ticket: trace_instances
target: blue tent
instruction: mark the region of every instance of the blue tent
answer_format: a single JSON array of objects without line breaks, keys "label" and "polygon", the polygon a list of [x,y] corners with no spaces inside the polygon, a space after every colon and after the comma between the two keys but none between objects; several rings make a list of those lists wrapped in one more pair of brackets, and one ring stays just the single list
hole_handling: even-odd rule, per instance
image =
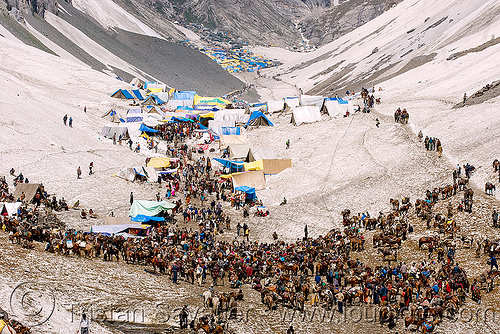
[{"label": "blue tent", "polygon": [[222,135],[239,135],[241,134],[241,130],[240,127],[222,127],[221,134]]},{"label": "blue tent", "polygon": [[139,130],[139,131],[146,132],[154,133],[159,132],[159,131],[146,126],[147,125],[141,124]]},{"label": "blue tent", "polygon": [[223,165],[224,167],[229,168],[230,168],[231,173],[243,171],[244,167],[244,162],[240,161],[234,161],[223,159],[217,158],[213,158],[213,160],[215,160]]},{"label": "blue tent", "polygon": [[159,221],[165,221],[165,219],[164,217],[160,217],[148,216],[142,214],[138,214],[137,216],[131,218],[131,221],[140,222]]},{"label": "blue tent", "polygon": [[146,98],[144,98],[139,90],[132,90],[133,95],[140,100],[144,100]]},{"label": "blue tent", "polygon": [[110,96],[115,98],[130,99],[134,99],[134,98],[131,93],[127,90],[123,89],[119,89]]},{"label": "blue tent", "polygon": [[257,110],[253,112],[252,113],[248,121],[245,126],[245,127],[252,126],[258,126],[262,125],[267,126],[274,126],[272,122],[261,112],[261,111]]},{"label": "blue tent", "polygon": [[246,186],[240,186],[235,188],[235,191],[241,191],[246,193],[249,200],[253,200],[256,199],[256,193],[255,188]]},{"label": "blue tent", "polygon": [[325,101],[336,101],[340,104],[348,104],[348,101],[341,98],[326,98]]}]

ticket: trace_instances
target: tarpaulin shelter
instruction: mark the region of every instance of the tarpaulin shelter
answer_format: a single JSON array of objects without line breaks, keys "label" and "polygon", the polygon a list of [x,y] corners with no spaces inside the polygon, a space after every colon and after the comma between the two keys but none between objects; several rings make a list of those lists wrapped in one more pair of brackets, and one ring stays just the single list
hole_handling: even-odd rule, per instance
[{"label": "tarpaulin shelter", "polygon": [[313,105],[321,108],[325,99],[323,96],[302,95],[301,95],[300,98],[300,104],[304,106],[309,106]]},{"label": "tarpaulin shelter", "polygon": [[329,113],[327,114],[331,117],[335,117],[337,115],[345,115],[348,110],[349,112],[349,105],[348,101],[340,98],[327,98],[324,103],[323,110],[324,113]]},{"label": "tarpaulin shelter", "polygon": [[126,121],[127,123],[134,122],[142,122],[144,117],[143,112],[142,114],[142,109],[129,109],[127,113]]},{"label": "tarpaulin shelter", "polygon": [[165,217],[161,217],[147,216],[145,215],[140,214],[136,216],[129,219],[134,222],[147,222],[151,221],[158,222],[165,221]]},{"label": "tarpaulin shelter", "polygon": [[153,129],[143,124],[141,124],[139,128],[139,131],[152,133],[156,133],[160,131],[159,130]]},{"label": "tarpaulin shelter", "polygon": [[214,121],[216,122],[223,123],[222,127],[234,127],[238,123],[244,124],[249,120],[249,115],[245,113],[245,109],[224,109],[218,111],[214,113]]},{"label": "tarpaulin shelter", "polygon": [[320,107],[314,106],[300,106],[293,108],[292,113],[291,123],[295,125],[300,125],[304,123],[311,123],[322,120],[321,116]]},{"label": "tarpaulin shelter", "polygon": [[24,192],[25,196],[24,201],[28,203],[30,203],[33,199],[39,190],[40,188],[40,184],[32,183],[18,183],[15,190],[13,196],[16,201],[20,198],[23,192]]},{"label": "tarpaulin shelter", "polygon": [[234,161],[218,158],[214,158],[212,159],[220,163],[225,167],[230,169],[230,173],[243,171],[244,165],[244,163],[240,161]]},{"label": "tarpaulin shelter", "polygon": [[245,171],[254,170],[261,170],[268,175],[273,174],[277,174],[288,168],[292,167],[292,159],[261,159],[256,161],[244,164]]},{"label": "tarpaulin shelter", "polygon": [[232,179],[234,188],[241,186],[253,187],[257,190],[265,189],[266,183],[264,173],[262,170],[257,170],[255,171],[251,171],[239,173],[232,174]]},{"label": "tarpaulin shelter", "polygon": [[164,101],[158,96],[154,94],[150,94],[147,99],[142,102],[142,104],[143,106],[148,105],[161,105],[167,102]]},{"label": "tarpaulin shelter", "polygon": [[142,94],[140,90],[136,89],[138,90],[132,90],[132,95],[133,93],[134,97],[140,100],[144,100],[145,99]]},{"label": "tarpaulin shelter", "polygon": [[149,114],[157,114],[161,116],[163,119],[166,115],[165,112],[158,107],[159,106],[147,106],[145,111]]},{"label": "tarpaulin shelter", "polygon": [[240,135],[241,133],[241,128],[239,127],[222,127],[221,130],[221,135]]},{"label": "tarpaulin shelter", "polygon": [[109,236],[119,234],[117,233],[129,232],[131,228],[132,229],[144,230],[148,228],[149,228],[149,226],[136,223],[128,223],[130,224],[110,225],[92,225],[91,230],[92,233],[98,233]]},{"label": "tarpaulin shelter", "polygon": [[250,148],[246,161],[251,162],[256,161],[262,159],[276,159],[277,157],[273,150],[268,148],[265,148],[260,147],[256,148]]},{"label": "tarpaulin shelter", "polygon": [[220,142],[220,147],[226,147],[232,144],[246,144],[248,140],[248,139],[247,135],[221,135],[219,140]]},{"label": "tarpaulin shelter", "polygon": [[139,88],[143,88],[145,83],[144,81],[136,77],[132,79],[130,83],[131,85]]},{"label": "tarpaulin shelter", "polygon": [[267,102],[267,109],[268,113],[272,113],[284,111],[284,100],[271,100]]},{"label": "tarpaulin shelter", "polygon": [[167,89],[167,86],[168,85],[157,82],[145,82],[144,87],[144,89],[152,91],[163,91]]},{"label": "tarpaulin shelter", "polygon": [[14,202],[12,203],[0,202],[0,215],[3,215],[12,216],[15,214],[17,215],[18,208],[22,205],[22,202]]},{"label": "tarpaulin shelter", "polygon": [[139,200],[135,200],[132,205],[129,214],[130,217],[135,217],[140,214],[147,216],[155,216],[166,210],[173,209],[175,206],[175,204],[165,201],[161,201],[159,202],[155,201]]},{"label": "tarpaulin shelter", "polygon": [[194,98],[193,105],[203,104],[204,105],[214,105],[222,107],[220,108],[225,108],[226,105],[230,104],[230,101],[224,99],[220,97],[205,97],[197,95],[195,95]]},{"label": "tarpaulin shelter", "polygon": [[123,89],[119,89],[110,96],[114,98],[127,99],[134,99],[134,96],[127,90]]},{"label": "tarpaulin shelter", "polygon": [[251,147],[250,144],[230,144],[229,147],[229,157],[234,160],[246,160],[249,151]]},{"label": "tarpaulin shelter", "polygon": [[196,91],[180,91],[178,92],[174,92],[172,96],[172,100],[194,100],[196,93]]},{"label": "tarpaulin shelter", "polygon": [[284,100],[284,102],[288,107],[293,109],[294,108],[300,105],[300,102],[299,97],[285,97]]},{"label": "tarpaulin shelter", "polygon": [[250,126],[274,126],[273,124],[261,111],[257,110],[258,111],[253,111],[248,121],[245,126],[245,127]]},{"label": "tarpaulin shelter", "polygon": [[121,137],[122,139],[126,139],[130,138],[128,127],[125,123],[122,123],[118,124],[108,124],[104,125],[101,131],[101,135],[106,138],[111,139],[113,138],[113,135],[115,135],[115,138],[118,139]]},{"label": "tarpaulin shelter", "polygon": [[240,191],[246,193],[248,199],[251,200],[255,200],[256,198],[256,192],[255,188],[246,186],[240,186],[233,189],[236,191]]},{"label": "tarpaulin shelter", "polygon": [[101,116],[101,118],[113,123],[119,123],[121,122],[120,118],[121,118],[115,110],[111,109],[110,110]]},{"label": "tarpaulin shelter", "polygon": [[170,159],[168,158],[152,158],[148,161],[147,166],[148,167],[161,168],[165,168],[170,166]]}]

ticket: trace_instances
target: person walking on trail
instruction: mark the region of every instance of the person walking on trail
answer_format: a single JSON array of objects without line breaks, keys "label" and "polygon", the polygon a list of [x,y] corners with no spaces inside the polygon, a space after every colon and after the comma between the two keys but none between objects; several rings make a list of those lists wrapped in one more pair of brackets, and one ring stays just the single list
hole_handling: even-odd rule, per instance
[{"label": "person walking on trail", "polygon": [[85,105],[84,110],[85,114],[87,111],[87,107]]},{"label": "person walking on trail", "polygon": [[132,206],[134,199],[133,192],[131,192],[130,195],[130,203]]},{"label": "person walking on trail", "polygon": [[463,105],[465,106],[467,98],[466,92],[465,94],[464,92],[463,101]]},{"label": "person walking on trail", "polygon": [[90,332],[90,322],[87,318],[85,313],[83,313],[82,316],[82,318],[79,325],[79,329],[76,333],[87,334]]},{"label": "person walking on trail", "polygon": [[290,147],[290,140],[289,138],[286,142],[286,149],[289,149]]},{"label": "person walking on trail", "polygon": [[489,263],[490,261],[490,271],[494,270],[493,269],[494,266],[498,272],[498,266],[496,257],[493,254],[492,257],[491,256]]},{"label": "person walking on trail", "polygon": [[492,214],[493,227],[497,227],[498,218],[498,214],[496,210],[494,210]]},{"label": "person walking on trail", "polygon": [[441,158],[442,156],[442,147],[440,143],[438,143],[437,147],[438,157]]},{"label": "person walking on trail", "polygon": [[309,239],[308,238],[308,228],[306,224],[304,230],[305,240]]},{"label": "person walking on trail", "polygon": [[68,123],[69,127],[72,127],[73,120],[72,117],[69,117],[69,119]]},{"label": "person walking on trail", "polygon": [[77,171],[77,179],[81,179],[81,176],[82,172],[80,166],[78,166]]},{"label": "person walking on trail", "polygon": [[63,118],[63,122],[66,127],[67,123],[68,117],[66,113]]},{"label": "person walking on trail", "polygon": [[376,123],[377,129],[379,127],[380,123],[380,122],[378,118],[376,118]]},{"label": "person walking on trail", "polygon": [[93,173],[93,162],[90,162],[89,167],[89,175],[92,175]]}]

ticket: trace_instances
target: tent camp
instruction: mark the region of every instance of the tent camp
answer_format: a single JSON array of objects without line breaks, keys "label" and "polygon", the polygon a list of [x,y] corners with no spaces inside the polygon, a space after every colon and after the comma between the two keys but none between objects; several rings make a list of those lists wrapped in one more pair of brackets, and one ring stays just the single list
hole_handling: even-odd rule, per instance
[{"label": "tent camp", "polygon": [[134,96],[127,90],[123,89],[119,89],[110,96],[114,98],[127,99],[134,99]]},{"label": "tent camp", "polygon": [[248,121],[245,126],[245,127],[252,126],[274,126],[274,124],[260,111],[253,111]]},{"label": "tent camp", "polygon": [[284,102],[288,107],[293,109],[294,108],[300,105],[300,102],[299,97],[285,97],[284,100]]},{"label": "tent camp", "polygon": [[16,188],[13,195],[15,200],[19,200],[23,192],[24,192],[25,196],[24,202],[30,203],[40,189],[40,184],[30,183],[19,183],[16,187]]},{"label": "tent camp", "polygon": [[276,155],[272,149],[266,148],[250,148],[246,161],[251,162],[256,161],[262,159],[277,159]]},{"label": "tent camp", "polygon": [[348,110],[349,112],[349,105],[348,101],[340,98],[326,98],[325,101],[323,108],[323,112],[328,114],[330,117],[334,117],[337,115],[345,115]]},{"label": "tent camp", "polygon": [[321,96],[305,95],[301,95],[300,98],[300,104],[304,106],[309,106],[313,105],[321,108],[325,99],[325,98]]},{"label": "tent camp", "polygon": [[249,151],[251,147],[250,144],[230,144],[229,147],[229,157],[233,160],[246,160]]},{"label": "tent camp", "polygon": [[270,113],[280,112],[284,110],[284,100],[271,100],[267,102],[268,108],[267,110],[269,114]]},{"label": "tent camp", "polygon": [[101,135],[106,138],[112,139],[114,134],[116,139],[123,138],[121,139],[126,139],[130,138],[130,136],[127,125],[123,123],[119,123],[121,124],[108,124],[104,125],[101,131]]},{"label": "tent camp", "polygon": [[121,122],[120,118],[121,118],[115,110],[111,109],[110,110],[101,116],[101,118],[113,123],[119,123]]},{"label": "tent camp", "polygon": [[255,188],[256,190],[260,190],[265,189],[266,183],[264,173],[262,170],[257,170],[255,171],[251,171],[239,173],[232,174],[233,185],[235,189],[240,186],[245,186]]},{"label": "tent camp", "polygon": [[300,106],[293,108],[292,113],[291,123],[298,126],[304,123],[311,123],[322,120],[321,116],[320,107],[314,106]]},{"label": "tent camp", "polygon": [[256,193],[255,188],[251,187],[244,186],[240,186],[233,189],[236,191],[240,191],[246,193],[247,197],[249,200],[253,200],[256,199]]},{"label": "tent camp", "polygon": [[17,213],[18,208],[22,205],[22,202],[14,202],[12,203],[0,202],[0,215],[6,216],[12,216]]},{"label": "tent camp", "polygon": [[159,202],[155,201],[139,200],[135,200],[132,205],[129,214],[130,217],[134,217],[140,214],[147,216],[155,216],[159,214],[164,211],[174,208],[176,205],[166,201],[161,201]]},{"label": "tent camp", "polygon": [[138,179],[145,181],[152,182],[157,182],[157,173],[154,167],[144,167],[141,166],[137,167],[132,167],[124,168],[117,173],[112,176],[117,177],[133,182]]}]

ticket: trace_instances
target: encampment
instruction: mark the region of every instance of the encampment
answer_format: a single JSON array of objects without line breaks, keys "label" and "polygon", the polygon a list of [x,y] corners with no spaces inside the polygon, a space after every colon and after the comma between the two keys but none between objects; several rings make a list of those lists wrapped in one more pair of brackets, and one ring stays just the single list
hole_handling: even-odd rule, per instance
[{"label": "encampment", "polygon": [[40,188],[40,184],[32,183],[19,183],[16,187],[16,188],[13,195],[15,200],[19,200],[23,192],[24,192],[25,196],[24,201],[28,203],[30,203],[33,199],[39,190]]},{"label": "encampment", "polygon": [[114,98],[127,99],[134,99],[134,96],[127,90],[123,89],[119,89],[110,96]]},{"label": "encampment", "polygon": [[257,170],[255,171],[251,171],[239,173],[232,174],[233,185],[235,189],[240,186],[244,186],[256,188],[254,189],[259,190],[265,189],[266,183],[264,173],[262,170]]},{"label": "encampment", "polygon": [[158,96],[154,94],[150,94],[148,98],[143,101],[142,104],[143,106],[150,105],[161,105],[167,102],[164,101]]},{"label": "encampment", "polygon": [[295,125],[300,125],[304,123],[312,123],[317,121],[321,121],[321,116],[320,107],[314,106],[300,106],[293,108],[292,113],[291,123]]}]

